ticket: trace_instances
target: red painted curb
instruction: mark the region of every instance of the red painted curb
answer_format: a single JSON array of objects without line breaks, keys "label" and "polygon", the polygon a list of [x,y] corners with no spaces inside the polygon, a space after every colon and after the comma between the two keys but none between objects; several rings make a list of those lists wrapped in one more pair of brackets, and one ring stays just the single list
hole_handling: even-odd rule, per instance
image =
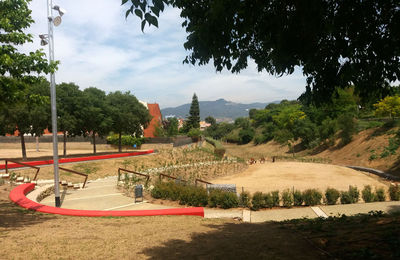
[{"label": "red painted curb", "polygon": [[157,210],[138,210],[116,211],[90,210],[80,210],[60,208],[40,204],[28,199],[25,195],[29,192],[34,189],[35,185],[36,184],[30,183],[26,184],[22,184],[18,186],[11,191],[9,196],[11,200],[20,206],[30,210],[33,210],[44,213],[64,215],[73,216],[96,217],[113,216],[147,216],[170,215],[186,215],[199,216],[204,217],[204,208],[201,207],[185,208],[161,209]]},{"label": "red painted curb", "polygon": [[[86,161],[105,159],[118,158],[122,157],[135,156],[149,154],[154,153],[154,150],[150,150],[143,151],[137,152],[127,153],[111,154],[107,155],[91,156],[84,157],[68,158],[59,159],[59,164],[66,163]],[[39,161],[23,162],[26,164],[33,166],[37,166],[44,165],[53,164],[53,160],[42,160],[44,161]],[[15,163],[10,163],[12,164],[8,164],[8,168],[10,169],[14,168],[25,167]],[[0,164],[0,170],[5,169],[5,164]]]}]

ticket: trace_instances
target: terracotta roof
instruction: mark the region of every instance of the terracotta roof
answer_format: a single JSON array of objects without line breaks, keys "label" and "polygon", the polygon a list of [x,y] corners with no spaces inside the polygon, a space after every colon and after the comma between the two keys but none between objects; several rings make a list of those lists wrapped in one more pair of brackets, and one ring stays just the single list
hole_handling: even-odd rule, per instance
[{"label": "terracotta roof", "polygon": [[160,109],[158,104],[156,103],[154,104],[147,104],[148,109],[151,116],[153,117],[150,123],[146,129],[144,129],[144,137],[155,137],[154,134],[155,130],[157,125],[161,125],[162,121],[162,117]]}]

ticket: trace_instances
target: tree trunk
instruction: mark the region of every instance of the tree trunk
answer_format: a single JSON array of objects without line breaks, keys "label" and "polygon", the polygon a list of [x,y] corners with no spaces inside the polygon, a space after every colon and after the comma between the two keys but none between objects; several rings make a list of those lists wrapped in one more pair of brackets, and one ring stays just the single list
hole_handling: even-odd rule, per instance
[{"label": "tree trunk", "polygon": [[24,135],[23,133],[20,133],[21,141],[22,154],[23,160],[26,160],[27,159],[26,152],[26,148],[25,144]]},{"label": "tree trunk", "polygon": [[63,149],[63,154],[65,158],[66,154],[66,131],[64,131],[63,134],[63,142],[64,146]]},{"label": "tree trunk", "polygon": [[93,153],[96,154],[96,144],[95,133],[94,131],[92,135],[93,139]]},{"label": "tree trunk", "polygon": [[37,136],[35,137],[36,143],[36,151],[39,152],[39,136]]},{"label": "tree trunk", "polygon": [[122,144],[121,138],[122,140],[122,134],[120,131],[119,135],[118,146],[118,151],[121,152],[122,152],[122,145],[121,142]]}]

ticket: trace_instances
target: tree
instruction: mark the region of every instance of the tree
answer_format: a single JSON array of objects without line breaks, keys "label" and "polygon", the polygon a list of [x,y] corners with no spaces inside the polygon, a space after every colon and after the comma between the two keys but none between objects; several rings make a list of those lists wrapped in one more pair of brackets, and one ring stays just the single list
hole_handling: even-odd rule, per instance
[{"label": "tree", "polygon": [[0,82],[0,112],[6,106],[8,106],[26,97],[25,89],[29,87],[34,83],[40,82],[40,79],[34,74],[48,73],[56,68],[56,63],[49,65],[46,59],[43,50],[37,50],[28,54],[20,52],[18,48],[24,44],[32,41],[33,37],[31,34],[28,34],[24,31],[34,22],[31,16],[31,11],[28,7],[29,0],[4,0],[0,2]]},{"label": "tree", "polygon": [[115,91],[117,92],[112,92],[107,95],[107,103],[109,112],[108,112],[112,122],[110,129],[119,135],[118,148],[120,153],[122,151],[121,140],[122,134],[126,134],[138,137],[142,136],[143,132],[143,128],[146,128],[151,119],[149,112],[136,98],[136,97],[128,92],[123,93],[119,91]]},{"label": "tree", "polygon": [[375,109],[376,107],[375,114],[378,116],[388,116],[392,119],[395,117],[400,115],[400,96],[395,95],[397,96],[388,96],[378,102],[379,103],[374,104]]},{"label": "tree", "polygon": [[23,93],[19,93],[23,99],[15,101],[13,104],[6,107],[2,110],[2,115],[4,116],[0,122],[0,125],[3,125],[4,131],[6,133],[13,134],[16,130],[21,139],[22,158],[25,160],[27,159],[24,134],[30,134],[36,136],[41,136],[50,123],[50,94],[49,83],[44,80],[25,89]]},{"label": "tree", "polygon": [[191,128],[199,129],[200,127],[200,111],[198,99],[196,94],[194,93],[193,97],[192,98],[192,102],[190,107],[189,116],[187,122],[187,127],[190,131]]},{"label": "tree", "polygon": [[109,133],[112,121],[108,114],[108,110],[106,102],[106,96],[105,92],[96,88],[91,87],[84,90],[82,97],[78,101],[78,111],[77,116],[81,119],[78,126],[84,136],[92,134],[93,144],[93,153],[96,154],[96,135],[103,136]]},{"label": "tree", "polygon": [[148,0],[134,1],[122,0],[122,4],[128,3],[127,15],[135,13],[142,21],[142,32],[146,24],[158,27],[158,16],[168,4],[181,9],[181,17],[185,19],[182,25],[188,34],[184,47],[190,52],[183,62],[193,64],[204,65],[212,61],[217,71],[225,69],[237,73],[247,67],[250,59],[254,60],[258,70],[279,76],[293,73],[296,66],[300,66],[307,77],[306,93],[310,93],[313,101],[322,102],[333,93],[337,86],[343,88],[353,83],[363,99],[389,90],[390,84],[400,79],[400,29],[400,18],[399,20],[400,4],[398,0],[375,1],[356,0],[352,1],[318,0],[306,1],[286,1],[222,0],[200,1],[165,0]]},{"label": "tree", "polygon": [[83,120],[79,118],[79,101],[82,97],[82,91],[80,91],[78,86],[73,83],[62,83],[57,86],[56,92],[57,94],[57,103],[58,125],[58,129],[63,132],[63,141],[64,145],[63,150],[63,155],[66,156],[66,144],[67,136],[79,135],[83,132],[79,129],[79,120]]},{"label": "tree", "polygon": [[216,125],[216,119],[214,117],[210,116],[209,116],[205,118],[205,122],[210,124],[212,126]]},{"label": "tree", "polygon": [[166,129],[167,135],[168,136],[170,137],[178,135],[179,131],[178,129],[179,125],[178,119],[174,117],[171,117],[167,119]]}]

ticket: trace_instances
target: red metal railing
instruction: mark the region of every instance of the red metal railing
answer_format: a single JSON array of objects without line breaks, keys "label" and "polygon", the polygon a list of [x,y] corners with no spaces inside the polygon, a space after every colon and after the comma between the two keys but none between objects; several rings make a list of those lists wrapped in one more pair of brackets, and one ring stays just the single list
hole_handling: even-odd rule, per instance
[{"label": "red metal railing", "polygon": [[184,182],[188,182],[187,181],[179,178],[164,174],[160,173],[159,178],[160,182],[162,179],[163,177],[164,179],[164,177],[172,179],[177,180]]},{"label": "red metal railing", "polygon": [[200,182],[206,184],[212,184],[212,183],[199,179],[195,179],[195,186],[197,186],[197,183]]}]

